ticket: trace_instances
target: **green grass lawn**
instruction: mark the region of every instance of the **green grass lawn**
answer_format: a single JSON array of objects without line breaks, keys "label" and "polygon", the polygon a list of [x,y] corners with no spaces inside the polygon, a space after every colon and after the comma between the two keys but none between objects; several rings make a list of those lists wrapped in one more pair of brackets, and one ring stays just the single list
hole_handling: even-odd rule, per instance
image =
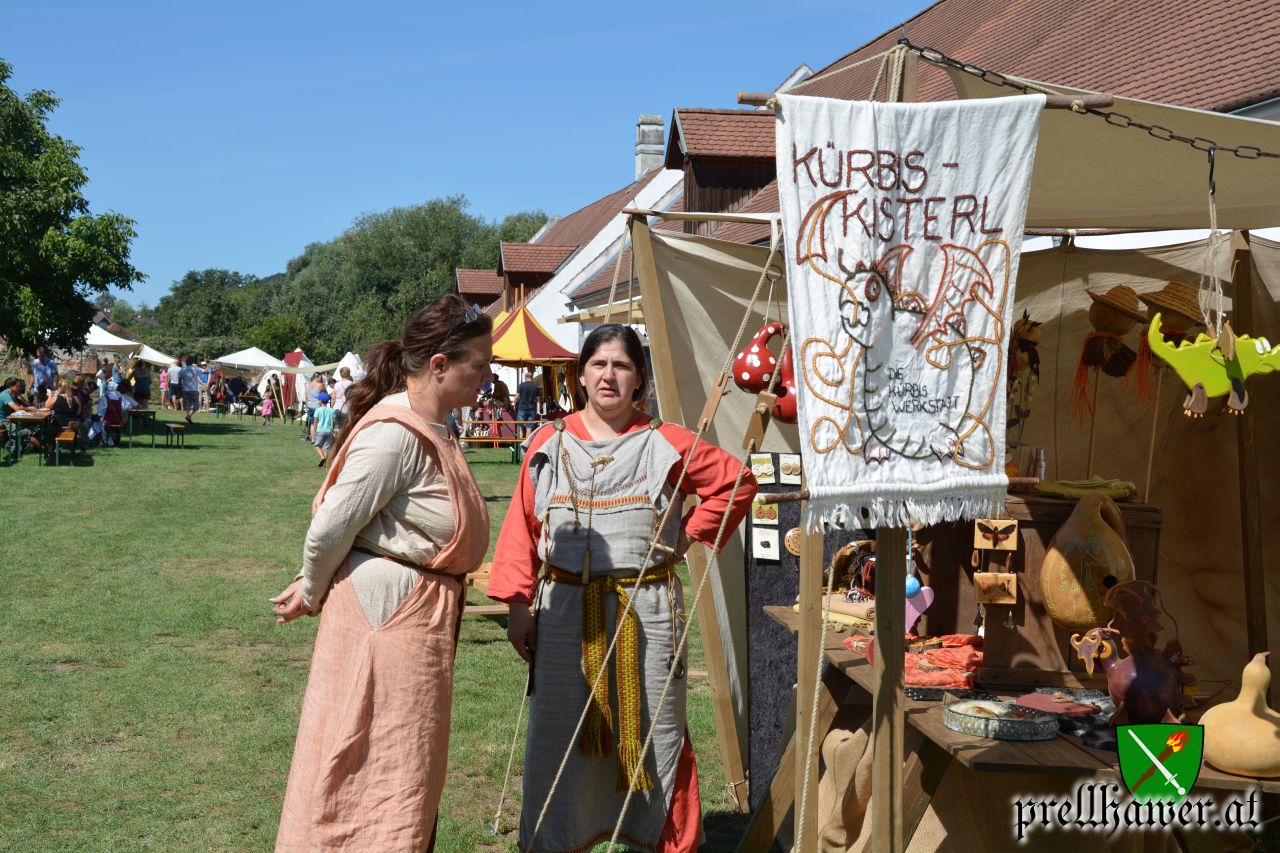
[{"label": "green grass lawn", "polygon": [[[0,623],[0,850],[268,850],[273,844],[317,622],[311,618],[276,627],[266,599],[288,584],[297,568],[311,500],[323,474],[297,428],[200,414],[184,449],[121,448],[92,451],[87,464],[39,467],[35,455],[0,470],[4,589]],[[465,619],[458,654],[449,774],[440,813],[438,851],[514,850],[514,831],[496,839],[483,828],[496,808],[525,676],[524,666],[507,644],[502,620]],[[733,850],[745,820],[728,812],[699,637],[691,636],[689,717],[702,781],[707,850]],[[494,536],[506,510],[517,470],[506,450],[482,450],[468,456],[489,505]],[[505,812],[504,828],[519,820],[521,747]]]}]

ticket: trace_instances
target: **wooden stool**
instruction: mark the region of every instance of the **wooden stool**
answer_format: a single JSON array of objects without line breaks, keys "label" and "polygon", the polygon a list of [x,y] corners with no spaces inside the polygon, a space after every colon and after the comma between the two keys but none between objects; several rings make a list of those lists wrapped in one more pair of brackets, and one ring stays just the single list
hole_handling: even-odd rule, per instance
[{"label": "wooden stool", "polygon": [[170,423],[166,423],[166,446],[174,446],[185,447],[185,425]]}]

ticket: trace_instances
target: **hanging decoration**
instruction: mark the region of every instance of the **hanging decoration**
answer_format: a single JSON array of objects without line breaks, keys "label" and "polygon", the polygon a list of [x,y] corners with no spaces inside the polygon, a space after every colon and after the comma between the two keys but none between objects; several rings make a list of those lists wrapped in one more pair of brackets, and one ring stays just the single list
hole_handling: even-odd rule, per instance
[{"label": "hanging decoration", "polygon": [[1040,379],[1040,358],[1038,347],[1041,337],[1040,322],[1031,320],[1028,312],[1024,310],[1022,318],[1015,322],[1011,331],[1008,361],[1008,389],[1006,425],[1009,430],[1017,428],[1019,442],[1031,411],[1031,404]]},{"label": "hanging decoration", "polygon": [[[1093,331],[1087,335],[1082,347],[1074,382],[1071,402],[1073,412],[1083,426],[1085,418],[1096,416],[1098,374],[1102,373],[1115,378],[1126,378],[1137,359],[1137,353],[1126,343],[1125,338],[1137,324],[1145,321],[1136,292],[1127,285],[1119,285],[1104,293],[1086,290],[1093,302],[1087,316]],[[1091,399],[1089,388],[1091,376],[1093,380],[1093,394]]]},{"label": "hanging decoration", "polygon": [[1175,346],[1167,342],[1161,330],[1163,314],[1157,313],[1148,330],[1148,339],[1152,353],[1171,366],[1190,391],[1183,404],[1184,414],[1191,417],[1202,417],[1207,410],[1208,398],[1228,396],[1226,411],[1232,414],[1241,414],[1249,402],[1245,382],[1252,375],[1270,373],[1280,368],[1280,349],[1272,347],[1266,338],[1252,338],[1246,335],[1235,335],[1228,321],[1223,323],[1221,332],[1215,339],[1201,332],[1192,343],[1184,340]]}]

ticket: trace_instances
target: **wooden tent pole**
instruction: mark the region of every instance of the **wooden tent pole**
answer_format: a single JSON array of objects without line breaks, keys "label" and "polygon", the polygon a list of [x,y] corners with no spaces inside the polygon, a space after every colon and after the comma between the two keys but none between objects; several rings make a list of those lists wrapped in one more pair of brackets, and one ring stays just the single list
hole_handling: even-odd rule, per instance
[{"label": "wooden tent pole", "polygon": [[1092,478],[1094,470],[1094,454],[1097,412],[1099,393],[1099,383],[1101,372],[1099,368],[1092,368],[1094,375],[1091,411],[1090,418],[1090,427],[1087,458],[1086,477]]},{"label": "wooden tent pole", "polygon": [[[1265,563],[1261,511],[1262,506],[1254,414],[1247,406],[1237,418],[1237,437],[1242,557],[1248,652],[1250,656],[1268,650]],[[1238,329],[1255,331],[1254,296],[1252,286],[1252,260],[1247,231],[1234,233],[1232,239],[1234,273],[1232,277],[1233,325]]]},{"label": "wooden tent pole", "polygon": [[[713,595],[703,595],[696,614],[700,623],[703,648],[719,743],[730,798],[737,810],[744,813],[749,811],[741,743],[729,684],[728,669]],[[660,410],[664,417],[691,422],[683,413],[676,390],[678,379],[669,344],[667,328],[653,260],[651,240],[647,222],[633,218],[630,223],[632,234],[633,261],[646,307],[646,327],[649,338]],[[685,556],[695,588],[708,570],[707,550],[695,544]]]},{"label": "wooden tent pole", "polygon": [[904,742],[903,698],[905,644],[905,591],[907,538],[905,528],[880,527],[876,529],[875,614],[876,627],[873,678],[875,689],[873,705],[872,810],[873,850],[898,852],[904,849],[903,824],[903,790]]},{"label": "wooden tent pole", "polygon": [[1148,456],[1142,500],[1144,504],[1149,502],[1151,488],[1154,454],[1160,410],[1161,397],[1164,369],[1161,364],[1155,363],[1157,376],[1154,394]]},{"label": "wooden tent pole", "polygon": [[[793,832],[794,850],[817,850],[818,817],[817,800],[820,747],[826,731],[811,731],[815,694],[813,687],[821,676],[820,662],[822,651],[819,647],[821,634],[824,550],[824,538],[821,531],[804,531],[801,538],[799,577],[799,613],[797,631],[797,685],[795,699],[796,718],[794,727],[795,745],[795,806]],[[802,797],[807,790],[807,801],[802,803]]]}]

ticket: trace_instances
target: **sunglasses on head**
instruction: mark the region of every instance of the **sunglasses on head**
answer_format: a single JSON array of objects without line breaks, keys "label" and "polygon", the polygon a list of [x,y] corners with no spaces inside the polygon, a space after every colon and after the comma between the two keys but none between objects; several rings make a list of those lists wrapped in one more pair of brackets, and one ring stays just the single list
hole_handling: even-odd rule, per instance
[{"label": "sunglasses on head", "polygon": [[483,311],[479,307],[472,305],[465,312],[462,320],[453,327],[446,336],[446,339],[451,338],[465,327],[477,321],[483,315]]}]

